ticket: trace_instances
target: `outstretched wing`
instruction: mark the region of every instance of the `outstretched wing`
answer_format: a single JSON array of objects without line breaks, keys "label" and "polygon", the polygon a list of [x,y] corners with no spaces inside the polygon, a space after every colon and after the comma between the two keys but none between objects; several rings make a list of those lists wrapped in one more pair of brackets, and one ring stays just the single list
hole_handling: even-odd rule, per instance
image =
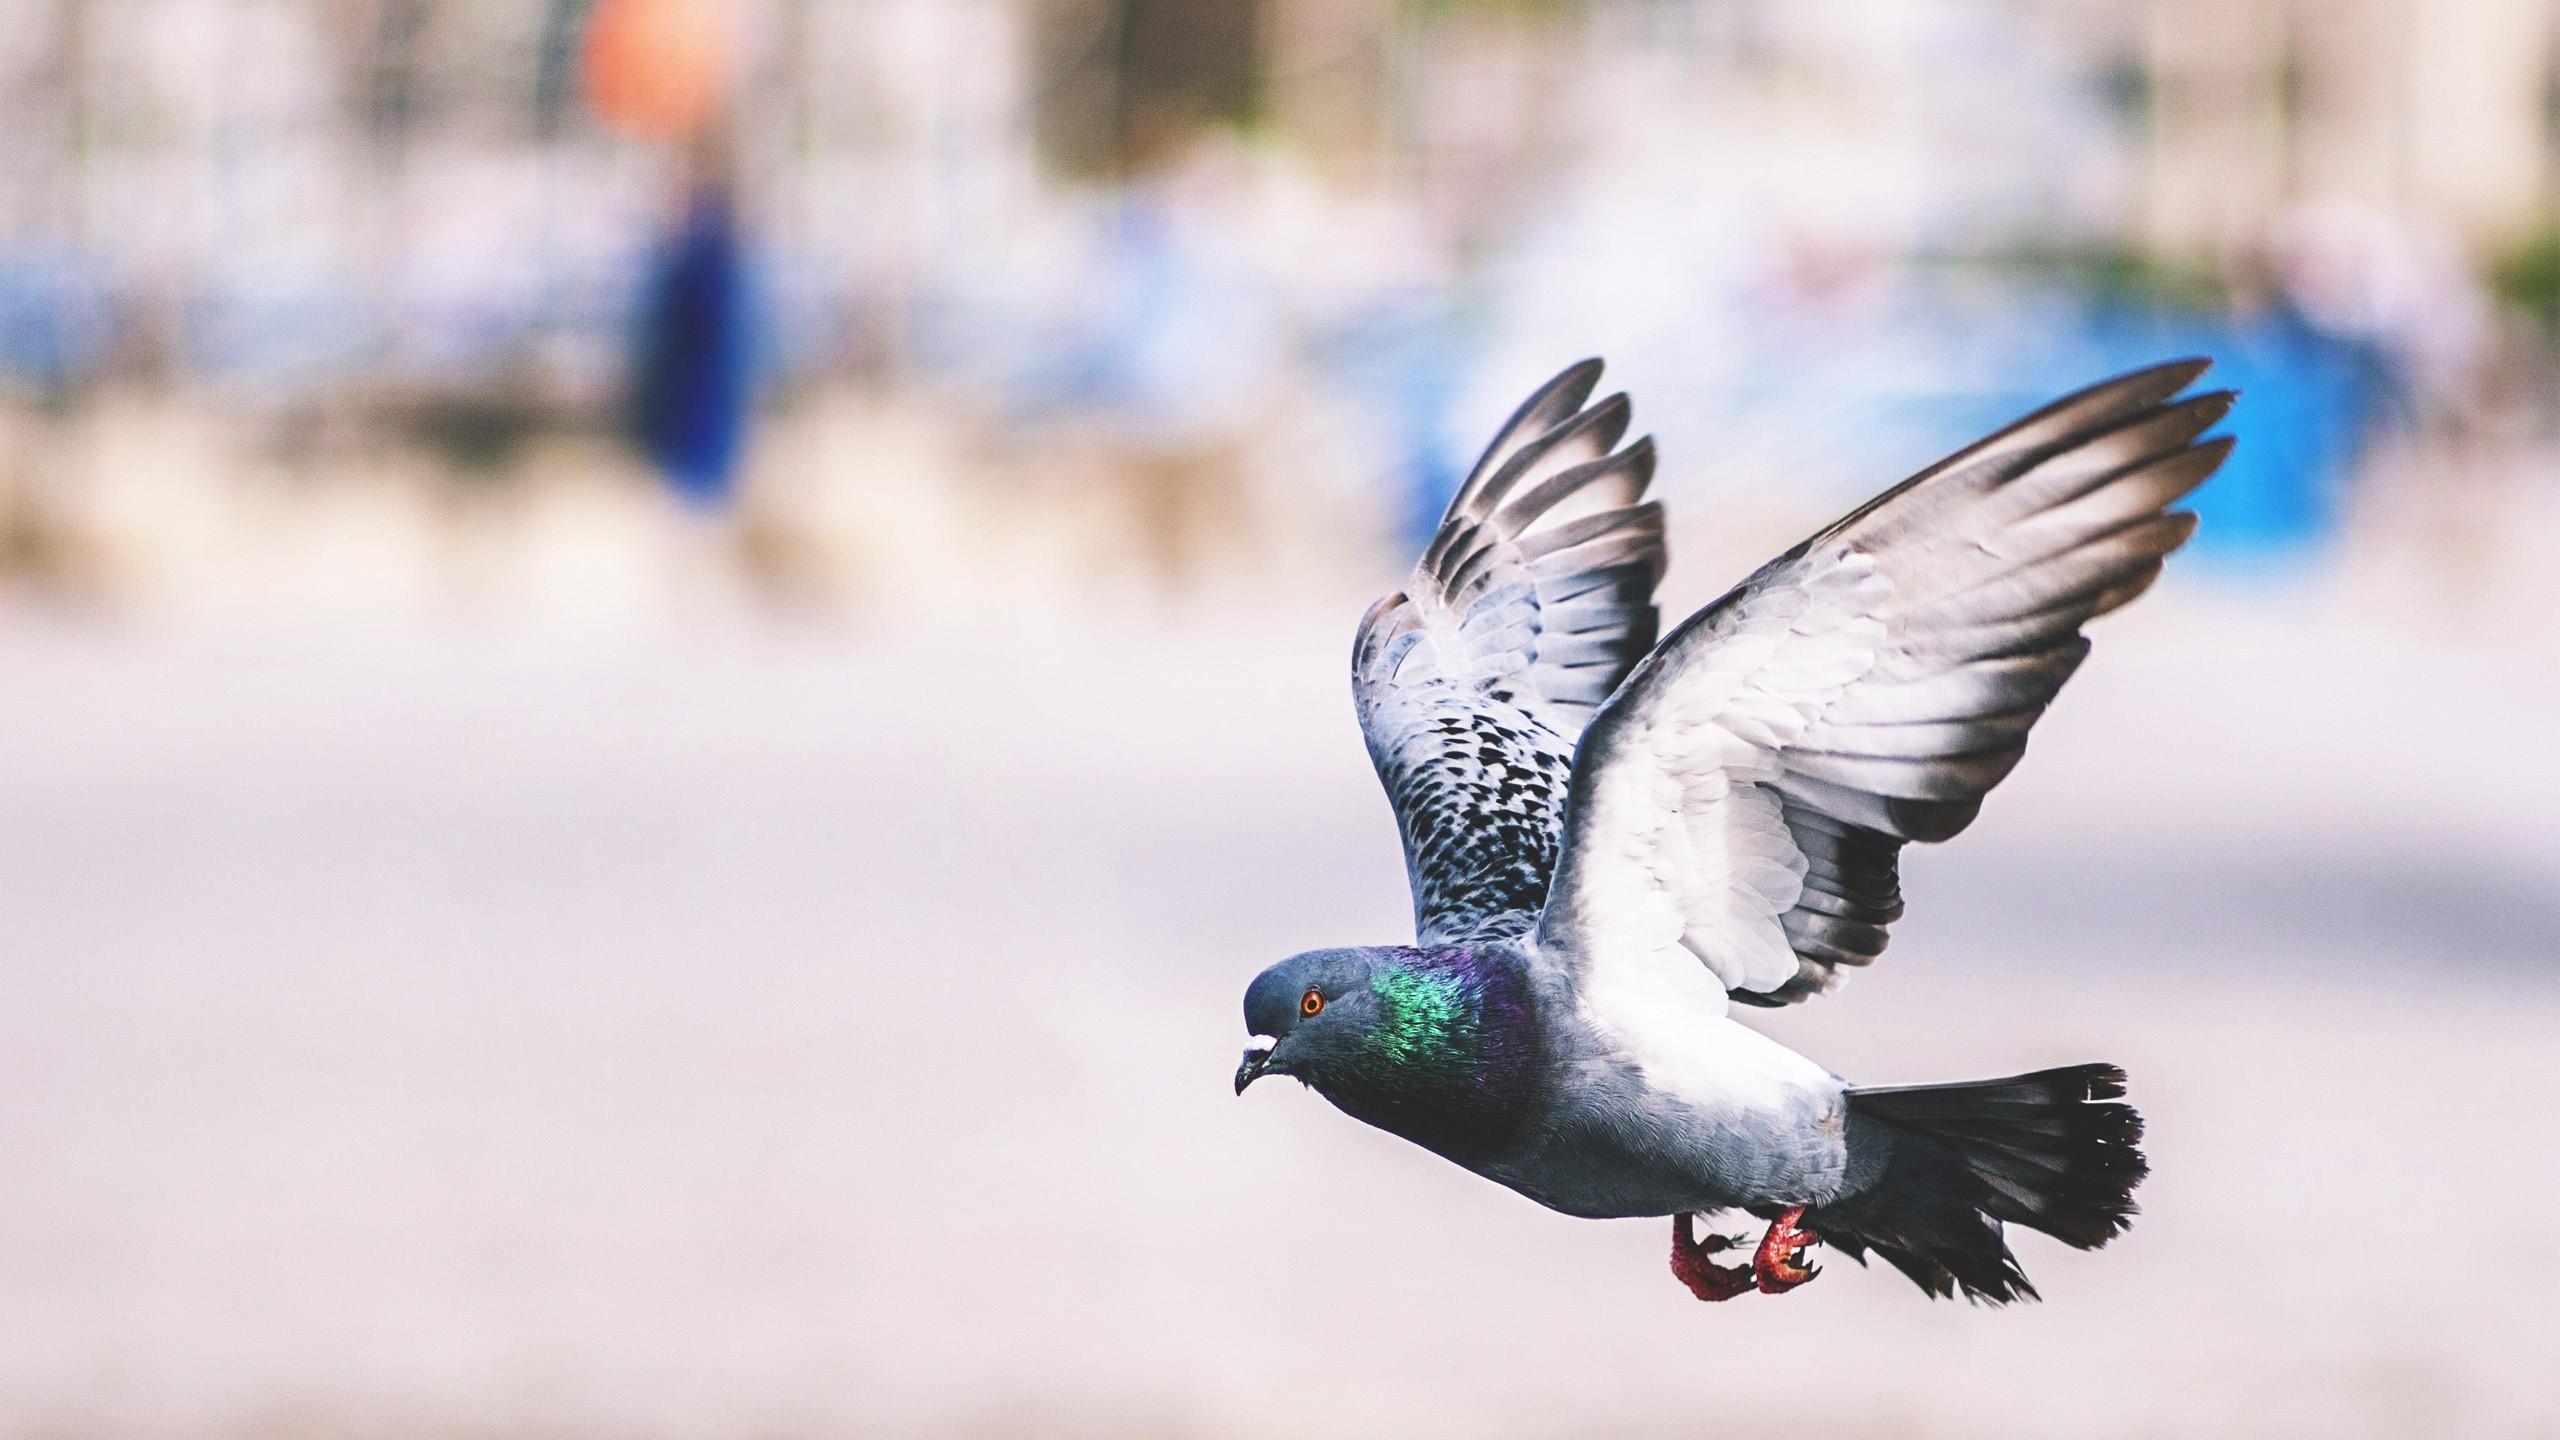
[{"label": "outstretched wing", "polygon": [[1660,508],[1642,499],[1655,463],[1649,437],[1618,449],[1631,413],[1623,394],[1586,406],[1603,367],[1593,359],[1564,370],[1515,411],[1461,486],[1406,587],[1373,605],[1360,626],[1352,662],[1355,699],[1370,753],[1400,823],[1421,942],[1453,943],[1518,933],[1535,921],[1553,871],[1575,739],[1592,713],[1652,646],[1659,624],[1652,594],[1665,566]]},{"label": "outstretched wing", "polygon": [[2081,626],[2141,594],[2194,527],[2192,514],[2167,510],[2221,464],[2230,440],[2197,441],[2230,407],[2228,391],[2174,400],[2210,363],[2190,360],[2126,375],[2066,398],[1930,468],[1817,534],[1687,621],[1629,677],[1591,724],[1577,753],[1564,853],[1540,925],[1541,947],[1579,965],[1651,964],[1689,951],[1746,1003],[1781,1005],[1827,989],[1841,967],[1872,962],[1902,910],[1896,866],[1902,845],[1957,835],[2020,758],[2030,728],[2089,650]]}]

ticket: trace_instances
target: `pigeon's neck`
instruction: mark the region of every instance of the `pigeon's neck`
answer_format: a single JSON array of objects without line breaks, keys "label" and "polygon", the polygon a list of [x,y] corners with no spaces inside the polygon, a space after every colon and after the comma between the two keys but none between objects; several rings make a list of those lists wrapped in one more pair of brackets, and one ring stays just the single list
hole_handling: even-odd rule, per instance
[{"label": "pigeon's neck", "polygon": [[1344,1111],[1455,1159],[1493,1154],[1517,1134],[1535,1081],[1539,1048],[1532,990],[1518,960],[1499,950],[1445,949],[1392,951],[1369,982],[1377,1017],[1358,1049],[1322,1080],[1321,1088]]}]

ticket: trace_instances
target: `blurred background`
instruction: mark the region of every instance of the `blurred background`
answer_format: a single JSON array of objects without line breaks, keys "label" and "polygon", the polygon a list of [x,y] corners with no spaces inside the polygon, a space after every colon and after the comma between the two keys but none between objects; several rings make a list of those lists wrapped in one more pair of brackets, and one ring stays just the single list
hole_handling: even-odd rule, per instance
[{"label": "blurred background", "polygon": [[[871,1436],[2560,1435],[2560,950],[2560,641],[2560,3],[2479,0],[16,0],[0,40],[0,1440]],[[2045,1306],[1975,1312],[1841,1262],[1795,1297],[1702,1309],[1666,1274],[1664,1226],[1565,1221],[1277,1087],[1229,1095],[1244,981],[1290,950],[1409,934],[1400,857],[1346,703],[1347,644],[1499,417],[1541,379],[1598,353],[1664,447],[1677,614],[1872,492],[2053,394],[2143,362],[2206,353],[2245,395],[2199,537],[2155,594],[2120,619],[1972,833],[1905,859],[1912,911],[1886,964],[1767,1026],[1838,1070],[1881,1084],[2118,1059],[2154,1125],[2144,1222],[2103,1256],[2020,1241]]]}]

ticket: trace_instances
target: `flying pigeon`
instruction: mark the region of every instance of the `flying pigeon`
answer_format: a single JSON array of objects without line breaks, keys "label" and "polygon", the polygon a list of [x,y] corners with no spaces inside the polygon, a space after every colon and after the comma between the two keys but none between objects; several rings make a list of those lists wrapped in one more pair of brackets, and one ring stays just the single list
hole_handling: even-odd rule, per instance
[{"label": "flying pigeon", "polygon": [[[2230,391],[2179,398],[2211,362],[2191,359],[2127,374],[2062,399],[1932,466],[1814,534],[1657,641],[1656,586],[1667,564],[1651,437],[1620,447],[1631,413],[1623,393],[1589,404],[1603,367],[1590,359],[1550,380],[1512,415],[1459,489],[1406,587],[1370,608],[1353,647],[1354,696],[1369,750],[1399,823],[1414,902],[1416,944],[1311,950],[1267,968],[1247,989],[1237,1093],[1265,1074],[1292,1075],[1349,1113],[1569,1216],[1673,1218],[1672,1271],[1701,1301],[1791,1290],[1813,1278],[1808,1246],[1882,1257],[1932,1296],[2000,1303],[2037,1297],[2005,1241],[2012,1222],[2092,1250],[2126,1229],[2147,1164],[2120,1068],[2094,1063],[1956,1085],[1862,1088],[1739,1022],[1730,1007],[1791,1005],[1877,958],[1903,908],[1896,871],[1901,846],[1958,835],[2020,758],[2031,727],[2089,651],[2083,624],[2139,596],[2195,527],[2193,514],[2168,509],[2213,473],[2232,442],[2201,438],[2231,407]],[[1714,1260],[1744,1240],[1693,1230],[1693,1218],[1740,1210],[1768,1223],[1746,1267]]]}]

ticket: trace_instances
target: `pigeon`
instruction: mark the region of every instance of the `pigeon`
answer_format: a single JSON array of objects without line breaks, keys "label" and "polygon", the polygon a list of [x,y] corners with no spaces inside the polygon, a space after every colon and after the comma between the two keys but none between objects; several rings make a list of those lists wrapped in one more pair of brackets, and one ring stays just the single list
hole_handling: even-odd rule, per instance
[{"label": "pigeon", "polygon": [[[1568,1216],[1673,1219],[1672,1271],[1701,1301],[1787,1292],[1813,1279],[1812,1246],[1889,1263],[1931,1296],[1997,1304],[2038,1298],[2007,1243],[2010,1224],[2093,1250],[2127,1229],[2148,1167],[2120,1068],[2088,1063],[1966,1084],[1858,1086],[1737,1020],[1733,1007],[1792,1005],[1878,958],[1903,907],[1896,862],[1903,845],[1955,837],[2021,757],[2029,730],[2089,652],[2083,625],[2142,594],[2196,524],[2173,506],[2217,469],[2233,442],[2204,436],[2231,408],[2232,391],[2185,394],[2211,362],[2191,359],[2129,373],[2061,399],[1911,477],[1795,546],[1661,638],[1654,592],[1667,564],[1651,437],[1621,446],[1632,412],[1623,393],[1589,404],[1603,367],[1592,359],[1566,369],[1519,406],[1460,486],[1406,586],[1368,610],[1354,644],[1353,691],[1367,746],[1400,828],[1415,913],[1415,944],[1308,950],[1269,967],[1247,989],[1237,1095],[1264,1075],[1292,1076],[1344,1111]],[[1767,1224],[1745,1265],[1718,1262],[1749,1237],[1698,1232],[1696,1222],[1739,1211]]]}]

